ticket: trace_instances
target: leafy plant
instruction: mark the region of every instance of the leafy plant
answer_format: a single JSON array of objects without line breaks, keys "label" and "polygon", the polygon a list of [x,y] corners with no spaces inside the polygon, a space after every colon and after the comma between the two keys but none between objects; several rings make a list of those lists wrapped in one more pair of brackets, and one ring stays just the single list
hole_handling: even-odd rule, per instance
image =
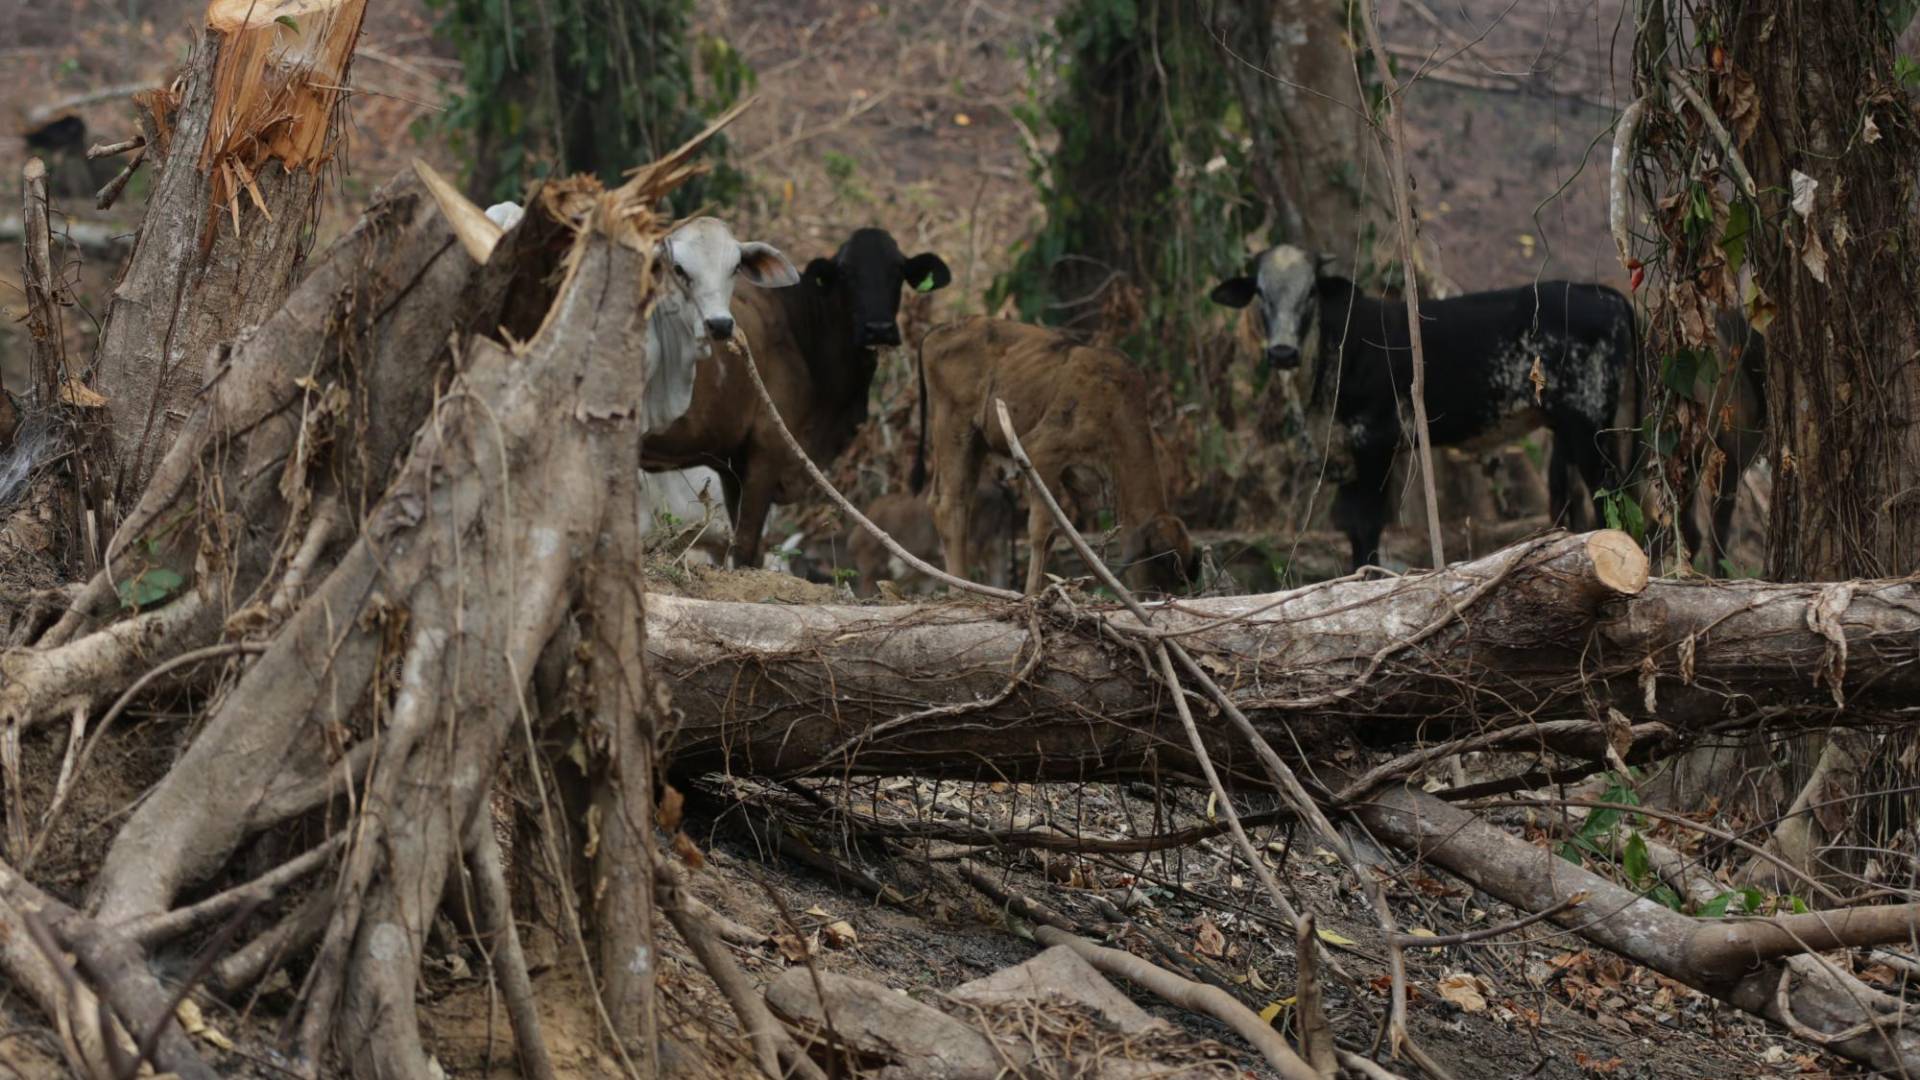
[{"label": "leafy plant", "polygon": [[1596,496],[1608,528],[1625,531],[1638,542],[1645,542],[1645,518],[1639,502],[1628,489],[1602,489]]},{"label": "leafy plant", "polygon": [[117,583],[116,590],[123,607],[131,611],[145,608],[164,601],[176,593],[184,583],[184,578],[179,572],[165,567],[149,567]]}]

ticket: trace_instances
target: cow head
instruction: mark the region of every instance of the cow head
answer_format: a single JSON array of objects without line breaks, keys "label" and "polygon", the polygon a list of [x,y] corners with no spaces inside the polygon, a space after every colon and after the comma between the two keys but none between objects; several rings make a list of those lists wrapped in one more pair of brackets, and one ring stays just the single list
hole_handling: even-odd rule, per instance
[{"label": "cow head", "polygon": [[898,317],[902,286],[923,292],[944,287],[951,282],[951,271],[940,257],[930,251],[906,258],[891,235],[882,228],[861,228],[830,258],[815,258],[804,272],[808,286],[830,294],[842,289],[851,309],[853,340],[857,349],[901,345]]},{"label": "cow head", "polygon": [[1330,257],[1315,255],[1293,245],[1278,245],[1253,258],[1250,274],[1227,279],[1214,288],[1209,296],[1215,303],[1234,308],[1244,308],[1256,299],[1255,323],[1262,340],[1263,358],[1277,370],[1297,369],[1303,359],[1317,354],[1319,343],[1319,282]]},{"label": "cow head", "polygon": [[1122,560],[1135,587],[1171,594],[1199,581],[1199,556],[1182,521],[1172,513],[1163,511],[1155,515],[1129,533],[1122,548]]},{"label": "cow head", "polygon": [[763,242],[738,242],[725,224],[711,217],[698,217],[677,226],[666,237],[662,248],[673,277],[696,309],[712,339],[724,341],[732,336],[734,325],[731,308],[736,273],[753,284],[770,289],[797,284],[799,276],[789,259],[777,249]]}]

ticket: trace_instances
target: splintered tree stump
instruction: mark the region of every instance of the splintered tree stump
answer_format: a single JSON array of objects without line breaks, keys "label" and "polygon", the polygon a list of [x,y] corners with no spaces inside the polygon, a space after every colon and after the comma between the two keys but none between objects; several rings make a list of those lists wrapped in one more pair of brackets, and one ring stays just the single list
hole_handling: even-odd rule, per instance
[{"label": "splintered tree stump", "polygon": [[[1272,595],[1189,600],[1157,610],[1154,628],[1178,637],[1284,754],[1312,764],[1355,747],[1438,740],[1516,724],[1516,739],[1597,758],[1618,732],[1652,721],[1681,737],[1707,726],[1760,722],[1826,724],[1840,717],[1838,678],[1849,723],[1902,720],[1920,688],[1920,590],[1908,582],[1859,583],[1827,623],[1848,646],[1841,666],[1835,640],[1809,627],[1809,610],[1835,598],[1823,586],[1649,581],[1645,556],[1621,533],[1549,537],[1439,572],[1382,580],[1329,583]],[[1165,687],[1148,675],[1137,650],[1151,643],[1125,613],[1074,611],[1044,603],[772,607],[659,596],[649,606],[648,659],[682,714],[671,749],[676,767],[773,774],[908,773],[1024,780],[1140,777],[1196,769]],[[1224,720],[1202,707],[1200,720],[1216,763],[1243,783],[1261,784],[1262,774]]]},{"label": "splintered tree stump", "polygon": [[206,10],[204,35],[175,86],[137,94],[148,165],[157,172],[132,259],[113,293],[94,367],[94,388],[109,401],[114,478],[110,486],[120,509],[130,506],[194,410],[196,397],[219,363],[216,351],[275,313],[289,292],[310,239],[325,170],[332,165],[350,63],[365,10],[365,0],[214,0]]}]

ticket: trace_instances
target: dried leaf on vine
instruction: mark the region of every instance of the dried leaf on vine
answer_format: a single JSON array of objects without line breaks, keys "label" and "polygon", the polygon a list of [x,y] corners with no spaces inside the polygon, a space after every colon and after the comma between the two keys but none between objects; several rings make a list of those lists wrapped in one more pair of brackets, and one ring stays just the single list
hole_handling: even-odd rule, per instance
[{"label": "dried leaf on vine", "polygon": [[1801,261],[1815,281],[1825,285],[1828,281],[1827,270],[1828,256],[1817,229],[1808,228],[1802,244]]},{"label": "dried leaf on vine", "polygon": [[1744,145],[1756,129],[1760,115],[1757,90],[1751,77],[1741,69],[1730,67],[1714,81],[1714,102],[1716,110],[1725,121],[1737,145]]}]

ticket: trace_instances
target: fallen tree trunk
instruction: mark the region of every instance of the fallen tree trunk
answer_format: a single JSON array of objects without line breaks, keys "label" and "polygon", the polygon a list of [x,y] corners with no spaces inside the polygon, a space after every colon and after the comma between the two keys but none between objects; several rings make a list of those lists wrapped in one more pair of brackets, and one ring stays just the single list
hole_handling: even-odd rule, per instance
[{"label": "fallen tree trunk", "polygon": [[[1908,581],[1827,586],[1645,581],[1645,560],[1621,533],[1548,537],[1434,574],[1318,585],[1281,594],[1186,601],[1156,609],[1153,632],[1178,634],[1280,752],[1312,764],[1364,743],[1389,744],[1515,727],[1517,743],[1546,721],[1590,721],[1584,736],[1560,723],[1538,735],[1548,746],[1600,758],[1608,733],[1656,720],[1678,736],[1768,722],[1817,724],[1846,723],[1911,722],[1920,693],[1920,589]],[[1047,603],[775,607],[660,596],[649,605],[648,657],[682,713],[671,747],[676,766],[692,771],[722,766],[775,776],[813,772],[992,774],[1003,779],[1130,778],[1156,767],[1198,774],[1165,688],[1151,677],[1139,651],[1152,640],[1130,616]],[[1249,752],[1217,721],[1208,734],[1215,763],[1244,782],[1260,782]]]}]

